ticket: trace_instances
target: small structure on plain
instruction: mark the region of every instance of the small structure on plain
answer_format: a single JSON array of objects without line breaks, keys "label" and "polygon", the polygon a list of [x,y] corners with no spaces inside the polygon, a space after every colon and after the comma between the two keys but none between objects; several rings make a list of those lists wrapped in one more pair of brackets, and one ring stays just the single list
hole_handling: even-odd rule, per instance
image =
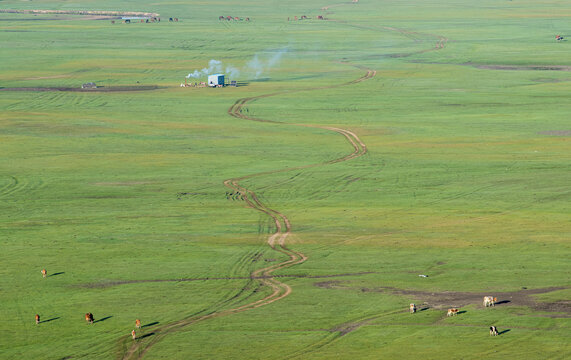
[{"label": "small structure on plain", "polygon": [[82,84],[81,88],[84,89],[96,89],[97,87],[98,86],[94,83],[92,82],[88,82],[90,83],[86,83]]},{"label": "small structure on plain", "polygon": [[208,76],[208,85],[211,87],[223,87],[224,85],[224,74],[214,74]]}]

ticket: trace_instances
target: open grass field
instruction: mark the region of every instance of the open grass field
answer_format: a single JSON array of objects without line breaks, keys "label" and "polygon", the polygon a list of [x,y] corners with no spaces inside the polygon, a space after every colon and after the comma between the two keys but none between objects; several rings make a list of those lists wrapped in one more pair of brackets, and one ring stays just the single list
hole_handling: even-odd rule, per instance
[{"label": "open grass field", "polygon": [[[571,357],[571,40],[571,8],[568,1],[361,0],[357,3],[328,1],[117,1],[0,0],[0,359],[434,359],[567,359]],[[238,88],[179,87],[187,75],[216,64]],[[161,22],[124,24],[116,14],[159,13]],[[488,295],[498,297],[497,306],[485,308],[481,300]],[[137,318],[143,323],[135,341],[130,337]],[[80,91],[82,83],[95,82],[99,89]],[[460,308],[458,316],[446,317],[447,308]],[[489,326],[498,326],[500,336],[489,337]],[[94,313],[94,325],[84,322],[86,312]],[[415,303],[420,311],[409,315],[409,303]],[[219,20],[219,16],[234,16],[245,20]],[[190,83],[206,81],[203,77],[186,79]]]}]

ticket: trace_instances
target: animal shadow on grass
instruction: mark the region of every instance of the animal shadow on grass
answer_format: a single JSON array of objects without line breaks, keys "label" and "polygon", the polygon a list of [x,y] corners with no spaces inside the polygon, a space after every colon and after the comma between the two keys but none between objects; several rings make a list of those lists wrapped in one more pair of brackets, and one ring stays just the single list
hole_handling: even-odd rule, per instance
[{"label": "animal shadow on grass", "polygon": [[136,338],[139,339],[137,340],[143,339],[147,337],[152,336],[156,333],[152,332],[147,334],[146,334]]},{"label": "animal shadow on grass", "polygon": [[147,324],[141,326],[141,328],[144,328],[159,324],[159,323],[160,322],[157,321]]},{"label": "animal shadow on grass", "polygon": [[507,329],[505,330],[504,330],[500,332],[498,332],[498,335],[501,335],[506,333],[510,331],[512,329]]},{"label": "animal shadow on grass", "polygon": [[418,310],[419,312],[429,310],[427,309],[431,309],[428,307],[424,307]]},{"label": "animal shadow on grass", "polygon": [[108,319],[114,317],[112,316],[108,316],[103,318],[102,318],[94,321],[93,323],[103,322],[104,321]]},{"label": "animal shadow on grass", "polygon": [[501,300],[503,301],[499,301],[495,303],[497,305],[510,303],[512,301],[508,300]]},{"label": "animal shadow on grass", "polygon": [[65,272],[56,272],[58,273],[54,273],[50,275],[48,276],[50,277],[56,276],[58,275],[65,274]]},{"label": "animal shadow on grass", "polygon": [[462,314],[468,312],[466,310],[461,310],[463,311],[460,311],[456,314]]},{"label": "animal shadow on grass", "polygon": [[40,323],[44,323],[52,321],[59,319],[61,318],[59,317],[56,317],[52,318],[38,322]]}]

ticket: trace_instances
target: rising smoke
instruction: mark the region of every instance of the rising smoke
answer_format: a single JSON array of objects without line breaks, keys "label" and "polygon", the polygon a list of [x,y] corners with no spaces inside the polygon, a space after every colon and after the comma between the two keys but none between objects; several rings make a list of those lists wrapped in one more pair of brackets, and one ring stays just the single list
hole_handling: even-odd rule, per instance
[{"label": "rising smoke", "polygon": [[282,48],[271,54],[265,53],[256,53],[251,60],[247,62],[245,66],[241,69],[238,68],[232,65],[226,65],[218,60],[210,60],[207,67],[188,74],[186,78],[200,78],[212,74],[221,73],[225,73],[232,79],[236,79],[242,75],[253,79],[258,79],[263,76],[268,76],[272,69],[276,68],[279,64],[282,58],[289,50],[288,48]]}]

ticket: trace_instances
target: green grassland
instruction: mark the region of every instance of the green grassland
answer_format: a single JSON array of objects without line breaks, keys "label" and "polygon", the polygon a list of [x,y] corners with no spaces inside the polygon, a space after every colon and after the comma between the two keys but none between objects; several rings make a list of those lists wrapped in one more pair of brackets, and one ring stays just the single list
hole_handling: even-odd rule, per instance
[{"label": "green grassland", "polygon": [[[161,23],[121,23],[64,14],[0,14],[0,359],[121,359],[133,344],[130,334],[136,318],[142,319],[138,351],[131,358],[168,359],[470,359],[489,358],[562,359],[571,357],[570,333],[571,143],[571,41],[555,42],[555,34],[571,39],[571,11],[566,1],[362,0],[355,4],[330,1],[99,1],[0,1],[0,9],[139,11],[160,13]],[[270,217],[226,196],[225,180],[256,174],[239,183],[255,193],[265,205],[288,216],[293,228],[286,246],[309,257],[304,263],[274,272],[293,292],[281,300],[250,310],[211,318],[166,331],[173,323],[236,308],[262,299],[272,291],[250,275],[255,270],[287,260],[287,255],[274,251],[265,243],[276,228]],[[242,86],[218,89],[178,87],[188,73],[206,67],[212,58],[239,69]],[[157,90],[105,92],[47,91],[5,91],[1,88],[78,88],[87,81],[109,89],[120,86],[158,86]],[[367,146],[367,154],[347,161],[327,163],[352,153],[352,145],[337,132],[299,124],[352,130]],[[481,302],[455,303],[454,294],[493,294],[505,303],[485,309]],[[265,95],[244,104],[242,114],[271,123],[229,117],[228,110],[237,100]],[[462,306],[462,314],[447,319],[445,307]],[[218,21],[220,15],[250,17],[252,21]],[[266,66],[259,74],[249,65],[255,56]],[[427,309],[410,316],[408,306],[412,301]],[[351,84],[370,69],[376,71],[374,78]],[[488,337],[489,325],[499,326],[500,337]],[[86,325],[84,313],[93,312],[96,324]],[[43,322],[36,326],[33,315],[40,314]],[[287,21],[305,14],[312,19]]]}]

